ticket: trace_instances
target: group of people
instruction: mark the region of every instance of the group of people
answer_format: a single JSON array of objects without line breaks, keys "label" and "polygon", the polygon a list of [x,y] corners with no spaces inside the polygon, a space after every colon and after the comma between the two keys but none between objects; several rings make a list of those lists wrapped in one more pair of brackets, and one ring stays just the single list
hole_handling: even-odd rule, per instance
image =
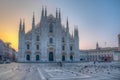
[{"label": "group of people", "polygon": [[62,62],[57,62],[57,65],[61,67],[63,66]]}]

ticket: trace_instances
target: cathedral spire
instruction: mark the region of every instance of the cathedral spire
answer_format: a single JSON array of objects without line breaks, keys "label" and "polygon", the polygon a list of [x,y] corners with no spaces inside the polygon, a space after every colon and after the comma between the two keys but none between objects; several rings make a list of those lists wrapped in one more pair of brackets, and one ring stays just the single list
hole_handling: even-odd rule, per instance
[{"label": "cathedral spire", "polygon": [[69,28],[68,17],[67,18],[66,27],[69,32]]},{"label": "cathedral spire", "polygon": [[58,9],[56,7],[56,18],[58,18]]},{"label": "cathedral spire", "polygon": [[42,17],[44,17],[44,7],[42,5]]},{"label": "cathedral spire", "polygon": [[24,34],[25,32],[25,19],[23,19],[23,30],[22,30]]},{"label": "cathedral spire", "polygon": [[99,50],[99,45],[97,41],[96,45],[96,49]]},{"label": "cathedral spire", "polygon": [[35,27],[35,13],[33,12],[32,24],[32,31]]},{"label": "cathedral spire", "polygon": [[47,6],[45,6],[45,16],[47,16]]},{"label": "cathedral spire", "polygon": [[20,18],[19,30],[20,32],[22,29],[22,20]]},{"label": "cathedral spire", "polygon": [[59,19],[61,22],[61,16],[60,7],[59,10]]},{"label": "cathedral spire", "polygon": [[78,34],[78,27],[76,25],[74,28],[74,37],[77,36],[75,37],[79,37]]}]

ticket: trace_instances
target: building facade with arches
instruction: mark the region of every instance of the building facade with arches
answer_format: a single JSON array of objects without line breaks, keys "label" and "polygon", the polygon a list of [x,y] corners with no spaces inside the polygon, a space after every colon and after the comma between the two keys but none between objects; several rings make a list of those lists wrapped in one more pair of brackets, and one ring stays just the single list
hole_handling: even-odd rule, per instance
[{"label": "building facade with arches", "polygon": [[[78,56],[80,56],[80,61],[84,61],[93,62],[91,61],[100,62],[107,62],[116,61],[120,61],[120,52],[119,47],[102,47],[104,48],[100,47],[99,46],[98,42],[96,45],[96,49],[82,50],[79,52],[82,53]],[[120,39],[118,36],[119,39],[118,40]],[[119,44],[119,41],[118,42]]]}]

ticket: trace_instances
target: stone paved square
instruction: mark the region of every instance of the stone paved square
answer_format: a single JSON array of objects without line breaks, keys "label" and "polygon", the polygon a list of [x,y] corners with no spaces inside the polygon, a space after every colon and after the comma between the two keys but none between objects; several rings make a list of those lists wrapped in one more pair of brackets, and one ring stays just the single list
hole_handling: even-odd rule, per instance
[{"label": "stone paved square", "polygon": [[107,63],[103,62],[94,64],[91,62],[90,63],[86,62],[84,63],[63,63],[63,66],[61,67],[55,63],[17,63],[5,64],[1,64],[0,67],[0,80],[120,80],[120,63],[118,62],[111,62]]}]

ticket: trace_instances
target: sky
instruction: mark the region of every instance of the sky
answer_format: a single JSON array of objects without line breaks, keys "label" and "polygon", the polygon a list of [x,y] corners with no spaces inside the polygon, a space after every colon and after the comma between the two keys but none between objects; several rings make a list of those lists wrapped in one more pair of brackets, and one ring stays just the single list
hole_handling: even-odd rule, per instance
[{"label": "sky", "polygon": [[48,15],[52,14],[55,15],[56,9],[56,8],[60,8],[61,11],[62,23],[64,26],[66,23],[67,17],[68,17],[70,28],[70,33],[72,32],[75,25],[77,25],[79,30],[79,43],[80,49],[91,49],[95,48],[97,42],[98,42],[100,47],[117,47],[118,45],[118,40],[117,36],[120,32],[120,0],[0,0],[0,39],[1,39],[6,42],[11,42],[11,46],[17,50],[18,50],[18,34],[20,18],[25,19],[25,26],[26,32],[30,30],[32,26],[32,16],[34,11],[35,13],[35,18],[36,24],[40,22],[42,5],[45,6],[47,6],[47,11]]}]

